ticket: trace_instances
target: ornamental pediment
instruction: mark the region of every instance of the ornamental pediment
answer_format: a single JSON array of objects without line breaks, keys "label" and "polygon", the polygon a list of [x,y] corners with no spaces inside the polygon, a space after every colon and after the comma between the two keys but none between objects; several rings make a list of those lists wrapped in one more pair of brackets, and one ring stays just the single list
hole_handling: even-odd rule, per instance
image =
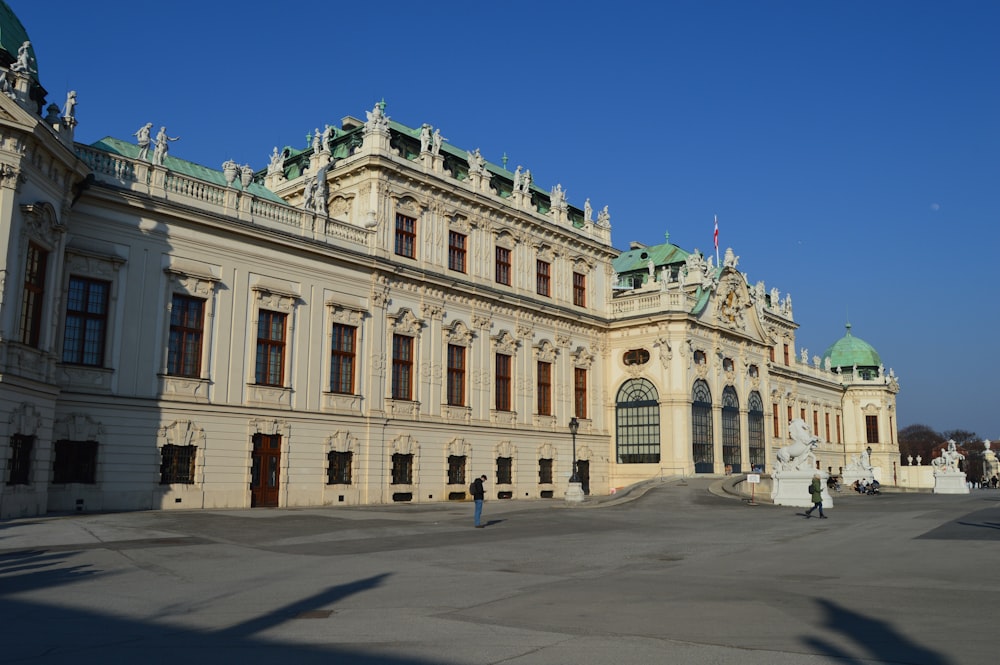
[{"label": "ornamental pediment", "polygon": [[757,341],[763,342],[768,338],[761,323],[760,312],[763,303],[757,301],[747,284],[745,277],[735,269],[725,269],[712,297],[712,305],[707,309],[711,316],[712,322],[721,328],[745,335]]}]

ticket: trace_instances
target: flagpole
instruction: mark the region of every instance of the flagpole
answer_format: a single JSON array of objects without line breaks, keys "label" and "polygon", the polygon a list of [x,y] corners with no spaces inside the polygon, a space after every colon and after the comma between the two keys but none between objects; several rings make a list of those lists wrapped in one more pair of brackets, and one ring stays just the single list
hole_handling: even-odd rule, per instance
[{"label": "flagpole", "polygon": [[714,221],[715,222],[714,229],[714,240],[716,259],[716,264],[717,268],[720,265],[719,260],[719,243],[718,238],[719,234],[718,227],[718,219],[716,213]]}]

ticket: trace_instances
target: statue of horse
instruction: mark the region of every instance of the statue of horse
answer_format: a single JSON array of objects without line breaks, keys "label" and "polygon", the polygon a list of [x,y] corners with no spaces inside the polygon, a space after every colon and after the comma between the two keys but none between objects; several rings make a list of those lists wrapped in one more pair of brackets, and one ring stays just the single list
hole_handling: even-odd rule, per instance
[{"label": "statue of horse", "polygon": [[[813,451],[820,443],[819,437],[813,435],[806,422],[800,417],[789,422],[789,433],[793,442],[779,449],[776,454],[777,460],[776,466],[778,470],[800,470],[805,467],[807,463],[814,459]],[[810,469],[815,465],[809,464]]]}]

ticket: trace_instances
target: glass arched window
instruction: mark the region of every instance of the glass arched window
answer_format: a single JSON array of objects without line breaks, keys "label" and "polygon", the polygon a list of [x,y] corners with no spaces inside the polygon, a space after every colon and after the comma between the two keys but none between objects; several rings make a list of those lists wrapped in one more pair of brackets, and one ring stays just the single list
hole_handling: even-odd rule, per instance
[{"label": "glass arched window", "polygon": [[620,388],[616,401],[616,436],[617,462],[621,464],[656,463],[660,462],[660,438],[658,393],[652,383],[644,379],[635,379],[627,382]]},{"label": "glass arched window", "polygon": [[714,469],[714,438],[712,418],[712,400],[710,388],[704,380],[697,380],[694,385],[692,393],[692,452],[696,473],[712,473]]},{"label": "glass arched window", "polygon": [[754,472],[764,472],[765,466],[764,417],[763,403],[760,394],[756,391],[752,391],[748,399],[748,424],[750,465]]},{"label": "glass arched window", "polygon": [[722,399],[723,461],[729,471],[733,473],[740,473],[742,468],[741,460],[740,441],[739,399],[734,386],[726,386],[723,391]]}]

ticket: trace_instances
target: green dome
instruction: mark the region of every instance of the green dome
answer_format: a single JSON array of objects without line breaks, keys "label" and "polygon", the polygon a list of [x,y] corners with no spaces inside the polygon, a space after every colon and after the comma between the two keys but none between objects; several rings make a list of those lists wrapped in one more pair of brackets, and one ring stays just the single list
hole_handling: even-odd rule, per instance
[{"label": "green dome", "polygon": [[[25,29],[18,18],[6,3],[0,0],[0,63],[7,67],[16,59],[19,49],[29,38]],[[28,51],[32,58],[31,64],[33,68],[38,68],[33,46],[29,46]],[[38,79],[37,72],[32,72],[32,77],[37,83]]]},{"label": "green dome", "polygon": [[831,368],[842,368],[849,369],[855,366],[859,368],[878,368],[881,364],[880,358],[874,347],[863,340],[851,335],[851,326],[849,322],[846,326],[847,331],[845,335],[826,350],[823,355],[823,362],[825,366],[826,358],[830,359]]}]

